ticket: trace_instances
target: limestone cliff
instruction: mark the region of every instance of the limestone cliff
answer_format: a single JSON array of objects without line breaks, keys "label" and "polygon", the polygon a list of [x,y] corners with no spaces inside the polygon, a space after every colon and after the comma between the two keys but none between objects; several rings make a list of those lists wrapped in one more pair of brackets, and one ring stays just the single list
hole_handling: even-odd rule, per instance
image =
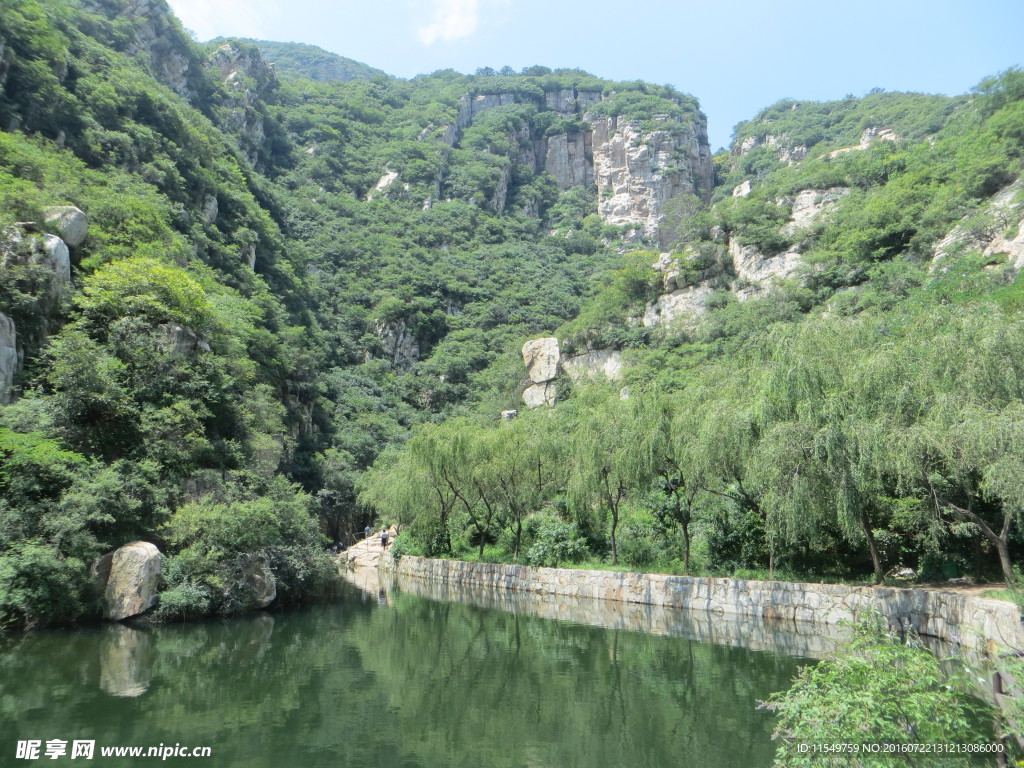
[{"label": "limestone cliff", "polygon": [[258,49],[253,46],[243,46],[237,43],[228,42],[219,46],[209,58],[207,67],[216,72],[227,94],[221,105],[222,115],[219,122],[222,129],[238,137],[240,147],[251,164],[258,167],[265,148],[266,97],[279,85],[273,69],[263,58]]},{"label": "limestone cliff", "polygon": [[[542,98],[513,93],[466,95],[460,99],[449,122],[441,126],[427,125],[418,137],[421,142],[435,137],[446,148],[457,148],[465,132],[481,112],[516,104],[533,106],[538,114],[552,111],[565,126],[564,130],[541,129],[534,121],[508,134],[508,143],[517,148],[490,198],[482,202],[498,212],[506,209],[514,167],[522,167],[533,173],[548,172],[560,190],[596,184],[599,198],[597,211],[603,222],[631,229],[636,238],[660,243],[664,238],[659,227],[666,202],[684,192],[707,199],[713,186],[710,150],[704,116],[686,117],[662,115],[645,122],[618,115],[603,114],[594,108],[607,98],[598,90],[565,89],[545,92]],[[376,195],[393,188],[402,171],[388,168],[371,195]],[[444,173],[435,181],[433,197],[444,194]],[[527,209],[525,213],[535,215],[538,211]]]}]

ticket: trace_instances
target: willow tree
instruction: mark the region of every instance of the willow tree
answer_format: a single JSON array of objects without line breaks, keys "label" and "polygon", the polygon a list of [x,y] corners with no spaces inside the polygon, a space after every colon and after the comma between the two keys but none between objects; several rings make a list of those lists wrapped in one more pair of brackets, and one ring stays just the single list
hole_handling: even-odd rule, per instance
[{"label": "willow tree", "polygon": [[664,453],[663,444],[664,432],[658,428],[661,417],[660,408],[654,396],[637,393],[623,401],[618,394],[595,387],[580,394],[564,406],[562,417],[574,421],[569,449],[570,455],[569,497],[577,513],[596,507],[604,511],[609,527],[609,542],[613,564],[618,564],[617,531],[622,505],[631,494],[639,490],[646,490],[655,476],[659,460]]},{"label": "willow tree", "polygon": [[[937,309],[908,328],[901,356],[914,362],[902,385],[877,407],[894,415],[880,445],[880,455],[900,480],[906,492],[922,496],[941,517],[973,523],[998,553],[1001,569],[1006,580],[1014,579],[1009,543],[1014,524],[1021,525],[1024,508],[1024,318],[1007,314],[992,304],[966,309],[960,306],[955,312]],[[908,401],[917,404],[913,410],[900,406]]]},{"label": "willow tree", "polygon": [[871,352],[879,340],[869,326],[861,320],[824,318],[774,332],[765,362],[766,376],[759,409],[762,434],[756,450],[755,471],[777,521],[777,529],[791,541],[811,539],[821,526],[835,522],[849,543],[866,542],[877,584],[885,573],[874,531],[880,520],[885,481],[873,450],[877,427],[873,404],[863,396],[864,379],[872,379],[878,364]]}]

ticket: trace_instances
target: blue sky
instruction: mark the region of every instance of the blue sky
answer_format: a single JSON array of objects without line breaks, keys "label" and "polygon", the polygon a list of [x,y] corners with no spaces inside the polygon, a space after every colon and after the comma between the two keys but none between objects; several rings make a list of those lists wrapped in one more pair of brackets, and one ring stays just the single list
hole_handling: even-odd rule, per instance
[{"label": "blue sky", "polygon": [[953,94],[964,93],[984,77],[1024,63],[1024,48],[1018,39],[1024,27],[1024,0],[890,0],[840,4],[806,0],[772,3],[749,0],[612,2],[557,2],[535,0],[169,0],[172,8],[201,41],[223,35],[310,43],[403,77],[449,68],[469,73],[482,66],[523,66],[580,67],[606,79],[666,82],[698,97],[708,117],[712,149],[728,143],[734,125],[781,98],[823,100],[863,94],[873,88]]}]

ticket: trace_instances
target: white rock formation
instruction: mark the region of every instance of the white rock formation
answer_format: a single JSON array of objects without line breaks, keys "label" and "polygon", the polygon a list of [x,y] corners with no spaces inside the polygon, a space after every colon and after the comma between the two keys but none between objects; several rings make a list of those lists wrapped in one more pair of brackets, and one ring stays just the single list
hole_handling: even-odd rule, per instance
[{"label": "white rock formation", "polygon": [[711,189],[710,153],[703,123],[691,123],[681,132],[676,124],[666,120],[666,129],[644,132],[622,119],[614,117],[592,118],[593,134],[594,177],[599,192],[598,213],[604,223],[622,226],[635,226],[645,238],[660,242],[660,226],[664,203],[682,193],[697,194]]},{"label": "white rock formation", "polygon": [[159,332],[158,343],[161,350],[171,354],[186,356],[194,354],[199,351],[210,352],[211,348],[208,342],[190,328],[174,323],[165,323],[157,326]]},{"label": "white rock formation", "polygon": [[161,570],[162,556],[156,546],[147,542],[137,541],[125,545],[114,552],[111,563],[111,569],[105,592],[106,603],[105,618],[117,621],[143,613],[156,603],[157,591]]},{"label": "white rock formation", "polygon": [[900,137],[890,129],[874,127],[869,127],[864,130],[861,135],[857,145],[841,148],[828,153],[828,158],[834,158],[842,154],[852,151],[862,151],[869,148],[872,141],[877,140],[888,141],[892,142],[899,141]]},{"label": "white rock formation", "polygon": [[659,296],[655,301],[649,302],[646,306],[642,321],[645,327],[652,327],[664,324],[668,324],[680,319],[695,319],[707,311],[707,301],[716,291],[706,284],[699,284],[676,290]]},{"label": "white rock formation", "polygon": [[407,368],[418,360],[420,352],[418,341],[407,325],[405,318],[389,321],[379,321],[376,326],[376,334],[381,340],[386,356],[394,367]]},{"label": "white rock formation", "polygon": [[790,251],[774,256],[768,256],[762,253],[756,247],[743,245],[734,237],[729,243],[729,253],[732,260],[735,273],[741,279],[757,283],[762,283],[777,277],[782,278],[790,276],[799,264],[801,254],[796,251]]},{"label": "white rock formation", "polygon": [[933,255],[931,271],[941,268],[942,262],[952,255],[977,250],[988,256],[1006,255],[1009,264],[1016,269],[1024,269],[1024,178],[1021,178],[996,193],[978,214],[968,216],[951,230],[936,246]]},{"label": "white rock formation", "polygon": [[602,349],[598,350],[591,350],[577,355],[564,357],[561,363],[562,368],[572,381],[576,382],[586,378],[596,378],[602,376],[612,381],[621,379],[623,371],[621,351],[612,349]]},{"label": "white rock formation", "polygon": [[201,210],[201,218],[205,224],[210,225],[215,222],[219,213],[219,202],[216,196],[210,195],[206,195]]},{"label": "white rock formation", "polygon": [[743,181],[733,189],[732,194],[733,197],[748,197],[752,188],[752,183],[749,179]]},{"label": "white rock formation", "polygon": [[559,368],[560,354],[558,339],[551,337],[533,339],[525,343],[522,349],[522,356],[531,381],[537,384],[552,380],[557,377]]},{"label": "white rock formation", "polygon": [[75,206],[52,206],[44,210],[44,223],[71,248],[76,248],[84,242],[88,229],[88,219],[85,213]]},{"label": "white rock formation", "polygon": [[782,233],[788,236],[792,236],[803,230],[809,229],[821,216],[828,209],[851,192],[847,187],[833,187],[825,190],[809,189],[800,191],[793,200],[791,208],[791,221],[782,227]]},{"label": "white rock formation", "polygon": [[557,400],[557,395],[556,388],[553,382],[542,382],[544,383],[534,384],[527,388],[523,393],[523,399],[527,406],[532,409],[543,406],[553,407]]}]

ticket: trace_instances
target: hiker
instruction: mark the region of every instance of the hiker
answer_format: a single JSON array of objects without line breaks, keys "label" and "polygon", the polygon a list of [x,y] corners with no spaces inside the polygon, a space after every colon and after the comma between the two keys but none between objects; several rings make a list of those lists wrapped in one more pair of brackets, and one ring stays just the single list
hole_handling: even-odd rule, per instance
[{"label": "hiker", "polygon": [[382,548],[386,550],[388,543],[389,533],[387,529],[384,529],[381,534],[381,540]]},{"label": "hiker", "polygon": [[370,537],[371,529],[372,528],[368,525],[367,525],[364,530],[364,538],[367,539]]}]

